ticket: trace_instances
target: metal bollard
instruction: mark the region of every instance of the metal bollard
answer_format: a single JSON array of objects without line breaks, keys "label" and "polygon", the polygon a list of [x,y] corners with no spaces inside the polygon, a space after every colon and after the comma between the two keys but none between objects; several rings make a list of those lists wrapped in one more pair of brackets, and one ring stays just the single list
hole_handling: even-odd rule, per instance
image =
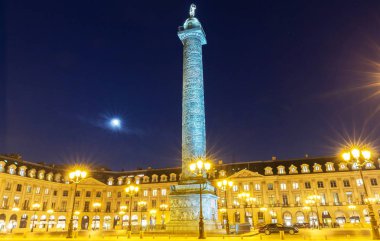
[{"label": "metal bollard", "polygon": [[260,233],[260,240],[262,240],[262,235]]},{"label": "metal bollard", "polygon": [[284,232],[282,229],[280,232],[280,239],[283,240],[284,240]]},{"label": "metal bollard", "polygon": [[327,235],[325,235],[325,240],[327,240]]}]

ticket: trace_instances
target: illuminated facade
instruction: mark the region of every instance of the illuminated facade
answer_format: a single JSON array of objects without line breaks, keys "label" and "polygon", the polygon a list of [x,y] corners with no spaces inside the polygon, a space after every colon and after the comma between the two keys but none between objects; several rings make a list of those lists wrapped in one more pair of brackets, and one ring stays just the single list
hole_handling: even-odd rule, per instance
[{"label": "illuminated facade", "polygon": [[[318,216],[320,221],[324,226],[366,224],[369,220],[365,203],[363,185],[355,166],[350,166],[332,156],[327,158],[308,158],[297,160],[276,160],[227,164],[215,163],[213,172],[209,175],[212,183],[227,178],[235,183],[227,192],[228,205],[227,210],[231,224],[249,222],[255,224],[277,222],[286,224],[305,223],[315,224]],[[89,171],[89,176],[78,185],[75,207],[74,225],[77,230],[116,230],[127,229],[129,216],[129,207],[132,206],[132,228],[136,231],[142,223],[145,230],[165,231],[169,220],[171,207],[168,196],[172,185],[176,185],[180,179],[181,167],[162,169],[151,169],[119,172],[101,169]],[[73,198],[74,185],[68,182],[67,172],[64,166],[44,165],[25,161],[16,156],[0,156],[0,232],[30,232],[33,225],[33,232],[67,230]],[[380,192],[378,184],[380,176],[379,161],[367,165],[363,171],[375,210],[380,209],[378,203]],[[129,183],[139,183],[139,192],[132,200],[132,205],[124,190]],[[237,198],[240,192],[248,192],[255,200],[250,202]],[[317,195],[321,197],[315,205],[306,205],[306,199],[311,195]],[[224,208],[225,193],[218,189],[218,208]],[[223,226],[225,213],[219,212],[217,219]],[[137,204],[140,201],[146,201],[146,207],[140,209]],[[375,218],[379,218],[378,212]]]}]

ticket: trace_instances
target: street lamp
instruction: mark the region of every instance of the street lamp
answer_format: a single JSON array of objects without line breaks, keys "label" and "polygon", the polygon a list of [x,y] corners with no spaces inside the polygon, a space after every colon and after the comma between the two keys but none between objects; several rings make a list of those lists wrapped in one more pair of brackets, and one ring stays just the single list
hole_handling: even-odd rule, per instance
[{"label": "street lamp", "polygon": [[76,195],[78,183],[87,177],[87,172],[79,169],[78,169],[74,171],[69,173],[69,178],[71,182],[75,184],[74,189],[74,194],[71,212],[70,220],[68,230],[67,238],[73,238],[73,220],[75,204]]},{"label": "street lamp", "polygon": [[230,233],[230,228],[228,214],[228,208],[227,199],[228,201],[227,193],[227,189],[232,187],[233,186],[233,182],[226,179],[222,180],[217,182],[217,186],[222,190],[224,191],[225,203],[224,202],[225,206],[226,224],[226,234],[229,235]]},{"label": "street lamp", "polygon": [[139,192],[139,187],[131,184],[125,188],[125,192],[129,195],[130,199],[129,210],[129,217],[128,222],[129,222],[127,234],[129,239],[130,237],[131,239],[131,230],[132,232],[131,224],[132,206],[132,200],[134,195]]},{"label": "street lamp", "polygon": [[318,195],[310,195],[310,197],[309,195],[305,201],[306,205],[314,205],[316,209],[317,221],[318,230],[319,229],[321,229],[320,224],[318,208],[318,201],[322,198]]},{"label": "street lamp", "polygon": [[38,209],[39,211],[40,205],[39,203],[34,203],[32,206],[32,210],[34,210],[34,213],[32,223],[31,232],[35,231],[34,230],[34,225],[36,217],[36,213]]},{"label": "street lamp", "polygon": [[376,240],[380,239],[380,236],[377,223],[373,209],[372,203],[369,200],[369,196],[365,181],[363,176],[362,169],[367,163],[370,163],[371,153],[370,151],[365,149],[361,150],[358,149],[358,148],[354,148],[349,151],[343,153],[342,156],[343,160],[353,165],[357,165],[363,185],[367,202],[369,213],[372,231],[372,239]]},{"label": "street lamp", "polygon": [[54,210],[50,209],[48,210],[47,211],[48,215],[49,214],[47,218],[47,221],[46,232],[50,231],[49,230],[50,216],[53,212],[54,214]]},{"label": "street lamp", "polygon": [[198,159],[197,162],[194,162],[190,164],[190,171],[197,176],[200,180],[199,184],[200,190],[200,203],[199,222],[199,235],[198,239],[205,239],[204,226],[203,216],[202,203],[202,184],[206,184],[207,175],[211,168],[211,163],[207,162],[205,162],[201,159]]},{"label": "street lamp", "polygon": [[166,215],[165,217],[165,212],[168,208],[168,205],[166,204],[161,204],[160,207],[160,209],[163,213],[161,216],[162,221],[160,222],[162,222],[161,229],[165,229],[165,221]]},{"label": "street lamp", "polygon": [[143,219],[142,221],[143,212],[145,211],[147,203],[146,201],[140,201],[137,203],[140,210],[140,238],[142,238],[143,234]]},{"label": "street lamp", "polygon": [[[97,213],[100,211],[101,203],[97,202],[96,202],[92,204],[94,205],[93,206],[95,213],[94,219],[93,221],[94,223],[93,230],[97,230],[98,218]],[[99,227],[100,225],[100,220],[99,221]],[[99,218],[100,219],[100,216]]]}]

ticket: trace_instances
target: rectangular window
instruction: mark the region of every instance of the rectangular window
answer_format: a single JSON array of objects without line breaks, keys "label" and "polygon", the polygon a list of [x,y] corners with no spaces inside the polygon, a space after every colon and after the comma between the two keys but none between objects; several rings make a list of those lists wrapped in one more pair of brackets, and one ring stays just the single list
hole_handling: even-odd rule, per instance
[{"label": "rectangular window", "polygon": [[296,206],[300,206],[301,204],[301,198],[299,194],[296,194],[295,197],[295,202]]},{"label": "rectangular window", "polygon": [[86,197],[91,197],[91,191],[86,191]]},{"label": "rectangular window", "polygon": [[288,196],[285,194],[282,195],[283,204],[284,206],[288,206]]},{"label": "rectangular window", "polygon": [[337,184],[335,180],[331,180],[330,183],[331,188],[336,188],[337,186]]},{"label": "rectangular window", "polygon": [[40,194],[41,188],[40,187],[36,187],[35,192],[36,194]]},{"label": "rectangular window", "polygon": [[53,196],[57,196],[58,192],[59,191],[55,190],[53,192]]},{"label": "rectangular window", "polygon": [[107,194],[107,198],[111,198],[112,196],[112,192],[108,191]]},{"label": "rectangular window", "polygon": [[46,201],[44,201],[42,207],[42,211],[46,211],[47,210],[47,206],[48,202]]},{"label": "rectangular window", "polygon": [[80,191],[76,191],[75,195],[76,197],[80,197]]},{"label": "rectangular window", "polygon": [[25,210],[29,210],[29,200],[27,199],[24,200],[23,209]]},{"label": "rectangular window", "polygon": [[286,183],[280,183],[280,189],[282,190],[286,190]]},{"label": "rectangular window", "polygon": [[121,196],[121,192],[117,192],[117,197],[120,198]]},{"label": "rectangular window", "polygon": [[346,195],[347,201],[350,205],[351,204],[353,200],[353,197],[352,192],[346,192]]},{"label": "rectangular window", "polygon": [[6,184],[5,190],[11,190],[11,184],[12,183],[8,182]]},{"label": "rectangular window", "polygon": [[268,190],[273,190],[273,183],[268,183],[267,186]]},{"label": "rectangular window", "polygon": [[80,201],[75,201],[74,208],[74,210],[78,210],[79,209]]},{"label": "rectangular window", "polygon": [[1,203],[1,208],[6,209],[8,208],[8,196],[3,196],[2,205]]},{"label": "rectangular window", "polygon": [[157,196],[157,189],[153,189],[152,192],[152,196]]},{"label": "rectangular window", "polygon": [[97,192],[96,193],[96,197],[99,197],[97,198],[101,197],[101,192],[99,191]]},{"label": "rectangular window", "polygon": [[167,192],[166,193],[166,189],[161,189],[161,196],[166,196]]},{"label": "rectangular window", "polygon": [[89,203],[89,201],[85,201],[84,206],[84,212],[89,212],[90,201]]},{"label": "rectangular window", "polygon": [[234,191],[232,192],[237,192],[238,190],[238,185],[233,185],[232,189]]},{"label": "rectangular window", "polygon": [[343,180],[343,183],[344,187],[350,187],[350,183],[348,179],[344,179],[346,180]]},{"label": "rectangular window", "polygon": [[317,187],[320,188],[324,188],[324,184],[323,181],[318,181],[317,183]]},{"label": "rectangular window", "polygon": [[336,205],[340,205],[340,201],[338,193],[334,192],[333,195],[334,204]]},{"label": "rectangular window", "polygon": [[55,209],[56,204],[57,203],[53,202],[51,204],[51,209]]},{"label": "rectangular window", "polygon": [[255,184],[255,189],[256,191],[260,191],[261,189],[261,185],[259,184]]},{"label": "rectangular window", "polygon": [[377,186],[378,185],[377,180],[376,178],[372,178],[371,177],[370,182],[372,186]]},{"label": "rectangular window", "polygon": [[20,197],[19,196],[15,196],[14,199],[14,207],[18,207],[20,201]]},{"label": "rectangular window", "polygon": [[363,184],[363,180],[361,179],[356,179],[357,186],[362,186]]},{"label": "rectangular window", "polygon": [[156,208],[157,205],[156,200],[152,200],[152,208]]},{"label": "rectangular window", "polygon": [[268,197],[269,203],[270,205],[274,205],[275,203],[275,199],[274,195],[269,195]]},{"label": "rectangular window", "polygon": [[305,182],[305,189],[311,189],[311,183],[309,182]]},{"label": "rectangular window", "polygon": [[244,184],[243,187],[244,192],[245,191],[249,191],[249,184]]},{"label": "rectangular window", "polygon": [[31,193],[32,191],[32,187],[28,185],[26,189],[27,194],[28,193]]},{"label": "rectangular window", "polygon": [[68,196],[68,190],[64,190],[63,192],[63,196],[66,197]]},{"label": "rectangular window", "polygon": [[21,184],[17,184],[16,191],[20,192],[21,190],[22,192],[22,185]]},{"label": "rectangular window", "polygon": [[61,204],[61,211],[66,211],[67,205],[67,201],[62,201]]},{"label": "rectangular window", "polygon": [[292,185],[294,190],[298,190],[299,188],[299,183],[297,182],[293,182]]},{"label": "rectangular window", "polygon": [[148,190],[143,190],[143,196],[146,197],[148,196]]},{"label": "rectangular window", "polygon": [[107,202],[106,205],[106,211],[107,213],[111,212],[111,202]]},{"label": "rectangular window", "polygon": [[46,195],[50,194],[49,193],[49,189],[47,188],[45,188],[44,193]]},{"label": "rectangular window", "polygon": [[323,193],[320,194],[321,200],[321,205],[326,205],[326,195]]}]

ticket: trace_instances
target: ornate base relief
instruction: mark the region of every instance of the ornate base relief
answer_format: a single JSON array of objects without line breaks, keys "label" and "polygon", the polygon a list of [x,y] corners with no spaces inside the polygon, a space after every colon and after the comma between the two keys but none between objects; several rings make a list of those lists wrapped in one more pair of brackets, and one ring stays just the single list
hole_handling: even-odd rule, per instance
[{"label": "ornate base relief", "polygon": [[[171,187],[171,192],[169,196],[171,210],[170,211],[170,220],[167,226],[167,230],[175,232],[198,232],[199,215],[200,205],[200,197],[199,184],[184,184]],[[217,219],[217,197],[215,194],[215,188],[208,183],[202,184],[202,201],[204,222],[206,231],[214,230],[218,228],[219,226]]]}]

